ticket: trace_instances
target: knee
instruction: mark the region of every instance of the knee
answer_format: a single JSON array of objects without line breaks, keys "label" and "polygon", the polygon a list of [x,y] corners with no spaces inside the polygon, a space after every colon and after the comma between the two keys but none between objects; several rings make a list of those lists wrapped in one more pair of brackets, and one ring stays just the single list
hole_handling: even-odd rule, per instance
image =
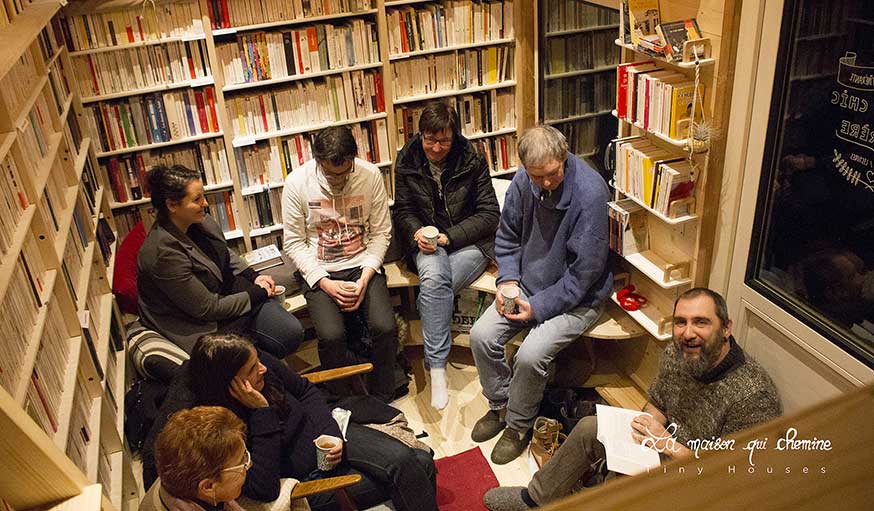
[{"label": "knee", "polygon": [[346,334],[344,324],[341,322],[337,324],[330,323],[328,324],[319,324],[316,329],[319,340],[319,346],[322,347],[345,346],[346,340]]},{"label": "knee", "polygon": [[418,273],[420,283],[420,291],[427,291],[443,287],[451,287],[452,282],[451,277],[451,271],[448,265],[435,265],[420,266]]},{"label": "knee", "polygon": [[436,481],[436,475],[437,473],[435,464],[432,455],[423,450],[414,448],[412,450],[418,464],[420,465],[431,481]]},{"label": "knee", "polygon": [[369,318],[368,325],[371,335],[375,339],[396,336],[397,327],[393,313],[387,313],[377,317]]},{"label": "knee", "polygon": [[532,349],[525,349],[527,344],[523,344],[515,354],[514,367],[514,371],[535,371],[542,376],[546,376],[549,363],[545,358],[544,354]]},{"label": "knee", "polygon": [[591,442],[597,438],[597,416],[586,416],[579,421],[568,436],[567,442],[574,444],[583,444]]},{"label": "knee", "polygon": [[497,348],[497,344],[488,325],[484,325],[482,321],[476,321],[469,332],[470,349],[475,352],[484,353]]}]

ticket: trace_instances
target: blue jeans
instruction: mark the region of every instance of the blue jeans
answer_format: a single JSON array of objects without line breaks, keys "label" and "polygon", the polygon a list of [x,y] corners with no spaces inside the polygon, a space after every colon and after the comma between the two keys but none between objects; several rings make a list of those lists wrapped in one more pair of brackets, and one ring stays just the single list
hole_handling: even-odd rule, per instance
[{"label": "blue jeans", "polygon": [[421,319],[424,342],[425,360],[429,368],[445,368],[451,346],[451,335],[450,331],[455,295],[481,275],[489,261],[476,246],[471,245],[449,254],[441,246],[432,254],[417,253],[416,264],[420,281],[420,287],[417,305]]},{"label": "blue jeans", "polygon": [[304,333],[301,323],[295,316],[284,309],[277,299],[268,299],[252,314],[248,329],[252,335],[255,345],[281,360],[288,355],[295,352],[303,339]]},{"label": "blue jeans", "polygon": [[[538,324],[516,322],[499,315],[493,303],[474,324],[470,333],[470,343],[484,395],[488,400],[491,409],[496,410],[507,407],[506,424],[517,431],[526,431],[533,426],[548,378],[549,365],[559,352],[576,339],[597,321],[604,307],[593,308],[582,306]],[[505,360],[504,346],[519,332],[527,328],[531,328],[516,354],[512,370]]]}]

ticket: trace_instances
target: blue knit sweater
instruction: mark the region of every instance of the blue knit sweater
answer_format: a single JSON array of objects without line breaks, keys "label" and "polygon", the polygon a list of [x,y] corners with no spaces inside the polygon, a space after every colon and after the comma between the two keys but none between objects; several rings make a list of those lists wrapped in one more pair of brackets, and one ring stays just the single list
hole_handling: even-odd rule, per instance
[{"label": "blue knit sweater", "polygon": [[541,197],[541,189],[532,182],[523,167],[516,173],[506,195],[496,240],[496,257],[499,271],[498,282],[517,281],[530,299],[536,322],[540,323],[582,305],[597,307],[609,296],[612,286],[612,273],[606,269],[608,250],[608,206],[609,194],[606,184],[596,171],[569,153],[565,166],[565,177],[558,189]]}]

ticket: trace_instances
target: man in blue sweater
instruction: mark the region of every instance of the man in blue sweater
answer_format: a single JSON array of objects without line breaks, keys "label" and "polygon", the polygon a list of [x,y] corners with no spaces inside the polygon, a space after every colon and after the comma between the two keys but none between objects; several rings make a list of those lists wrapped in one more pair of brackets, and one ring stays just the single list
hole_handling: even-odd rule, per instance
[{"label": "man in blue sweater", "polygon": [[[612,275],[606,268],[608,249],[608,189],[600,174],[568,152],[567,140],[557,129],[547,126],[539,126],[526,131],[519,140],[519,154],[524,166],[515,176],[507,193],[496,238],[496,258],[499,270],[496,301],[474,325],[470,333],[470,342],[484,394],[491,408],[474,426],[471,437],[475,442],[483,442],[503,432],[490,457],[495,464],[505,464],[519,456],[527,445],[547,380],[549,364],[559,353],[597,320],[612,287]],[[512,371],[504,357],[504,345],[516,334],[523,329],[531,329],[516,355]],[[515,287],[519,293],[512,311],[505,308],[502,297],[504,288]]]}]

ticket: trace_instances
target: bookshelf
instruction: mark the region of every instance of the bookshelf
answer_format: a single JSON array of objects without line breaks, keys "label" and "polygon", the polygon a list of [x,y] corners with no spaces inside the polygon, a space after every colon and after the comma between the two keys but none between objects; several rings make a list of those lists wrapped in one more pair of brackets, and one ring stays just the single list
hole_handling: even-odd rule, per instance
[{"label": "bookshelf", "polygon": [[538,73],[538,119],[545,124],[554,126],[566,135],[572,152],[585,159],[596,168],[603,171],[602,157],[604,148],[616,132],[616,121],[611,115],[615,94],[615,69],[620,60],[620,50],[613,45],[619,26],[618,10],[591,2],[571,0],[539,0]]},{"label": "bookshelf", "polygon": [[[124,416],[120,402],[105,389],[124,390],[124,369],[106,372],[108,359],[125,362],[123,343],[110,342],[111,333],[96,326],[109,323],[112,300],[109,282],[114,261],[115,226],[104,181],[98,177],[94,141],[82,131],[83,106],[77,92],[72,61],[58,29],[60,2],[31,3],[3,28],[5,46],[0,55],[0,219],[0,327],[7,333],[0,348],[0,425],[4,433],[0,446],[4,476],[0,488],[5,503],[18,510],[53,504],[59,509],[119,510],[128,508],[123,500],[136,497],[136,486],[113,487],[111,479],[133,471],[124,447],[122,423],[104,421],[104,417]],[[115,465],[100,476],[101,453],[115,457]]]},{"label": "bookshelf", "polygon": [[[201,171],[210,207],[235,249],[249,250],[281,238],[278,202],[270,199],[280,194],[285,176],[311,157],[310,142],[316,131],[332,125],[349,125],[360,147],[360,156],[381,168],[390,198],[393,194],[393,158],[407,136],[413,136],[424,101],[440,97],[454,102],[463,118],[463,131],[488,158],[493,176],[510,175],[519,167],[514,143],[518,132],[533,123],[532,56],[516,49],[527,33],[533,34],[533,22],[513,14],[527,5],[523,0],[423,0],[419,1],[339,0],[304,5],[296,2],[176,0],[163,4],[131,7],[111,1],[65,6],[62,27],[74,71],[73,86],[80,89],[87,131],[91,136],[121,239],[142,218],[149,225],[154,215],[143,187],[146,170],[156,163],[182,164]],[[402,16],[405,39],[400,41]]]},{"label": "bookshelf", "polygon": [[[648,304],[636,311],[627,311],[656,341],[663,342],[671,339],[671,313],[675,299],[684,291],[694,286],[707,286],[711,234],[703,225],[714,217],[716,199],[709,200],[706,191],[712,188],[710,141],[694,138],[690,119],[693,102],[696,121],[711,120],[716,102],[718,55],[710,55],[710,41],[719,39],[721,21],[700,14],[715,5],[712,1],[680,2],[661,0],[659,4],[661,22],[698,18],[708,50],[696,60],[668,59],[631,43],[625,13],[620,21],[620,37],[611,42],[622,52],[622,61],[613,76],[616,93],[610,117],[618,121],[617,139],[614,143],[613,173],[614,201],[610,203],[611,231],[611,248],[619,257],[619,267],[615,279],[616,291],[629,284],[636,286],[635,291],[648,299]],[[619,304],[615,291],[611,299]]]}]

